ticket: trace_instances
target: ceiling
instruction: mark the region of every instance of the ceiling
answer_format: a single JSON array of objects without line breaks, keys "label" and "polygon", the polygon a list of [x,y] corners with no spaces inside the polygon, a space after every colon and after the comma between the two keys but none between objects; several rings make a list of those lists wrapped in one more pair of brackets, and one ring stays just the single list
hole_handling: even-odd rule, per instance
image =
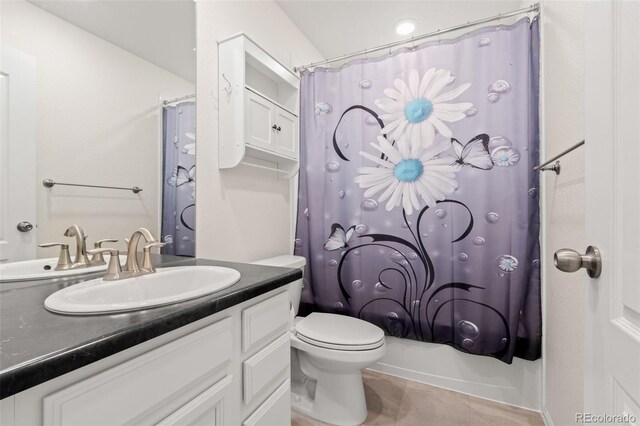
[{"label": "ceiling", "polygon": [[154,0],[105,0],[89,1],[67,0],[28,0],[33,4],[49,12],[154,64],[187,80],[195,83],[196,68],[195,41],[195,2],[191,0],[158,1]]},{"label": "ceiling", "polygon": [[396,1],[384,0],[352,1],[275,0],[289,17],[326,58],[332,58],[410,37],[395,34],[395,24],[402,19],[411,18],[417,22],[416,29],[413,35],[418,35],[518,9],[527,6],[529,2],[517,0],[497,0],[493,1],[473,0],[448,0]]}]

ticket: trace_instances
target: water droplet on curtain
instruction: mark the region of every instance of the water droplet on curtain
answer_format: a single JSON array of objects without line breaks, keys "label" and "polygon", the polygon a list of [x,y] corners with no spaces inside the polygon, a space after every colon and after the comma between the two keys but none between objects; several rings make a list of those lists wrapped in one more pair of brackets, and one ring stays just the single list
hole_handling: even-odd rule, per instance
[{"label": "water droplet on curtain", "polygon": [[343,146],[345,149],[349,147],[349,143],[347,142],[343,144]]},{"label": "water droplet on curtain", "polygon": [[420,300],[416,300],[412,301],[412,305],[411,303],[413,309],[418,309],[420,305]]},{"label": "water droplet on curtain", "polygon": [[376,290],[380,292],[384,292],[388,289],[381,284],[382,283],[378,283],[380,282],[376,283],[374,287],[375,289]]},{"label": "water droplet on curtain", "polygon": [[359,256],[360,255],[360,251],[358,250],[354,250],[353,253],[355,256]]},{"label": "water droplet on curtain", "polygon": [[446,228],[449,226],[445,223],[444,222],[441,226],[443,227],[441,228]]},{"label": "water droplet on curtain", "polygon": [[355,228],[355,233],[359,235],[362,235],[367,233],[369,229],[367,225],[365,224],[357,224]]},{"label": "water droplet on curtain", "polygon": [[329,180],[331,181],[329,182],[333,182],[334,180],[334,179],[332,176]]},{"label": "water droplet on curtain", "polygon": [[518,268],[518,260],[514,257],[510,255],[502,255],[496,258],[496,264],[499,269],[504,272],[510,273],[516,271]]},{"label": "water droplet on curtain", "polygon": [[395,261],[401,261],[405,259],[403,254],[401,252],[397,251],[393,251],[390,256],[391,259]]},{"label": "water droplet on curtain", "polygon": [[470,321],[462,320],[457,323],[456,329],[459,335],[464,338],[471,339],[475,339],[479,334],[479,329],[476,324]]},{"label": "water droplet on curtain", "polygon": [[177,231],[181,230],[181,227],[180,226],[176,226],[175,228]]},{"label": "water droplet on curtain", "polygon": [[389,312],[387,315],[387,318],[390,320],[395,321],[399,318],[397,313],[393,312]]},{"label": "water droplet on curtain", "polygon": [[476,347],[476,343],[471,339],[464,339],[462,342],[462,346],[467,349],[473,349]]},{"label": "water droplet on curtain", "polygon": [[495,103],[500,99],[500,95],[496,93],[491,93],[487,96],[487,100],[491,103]]},{"label": "water droplet on curtain", "polygon": [[485,215],[485,219],[487,223],[494,224],[498,222],[499,218],[499,214],[494,212],[490,212]]},{"label": "water droplet on curtain", "polygon": [[460,253],[458,257],[461,262],[465,262],[468,261],[469,257],[466,253]]},{"label": "water droplet on curtain", "polygon": [[486,37],[482,37],[478,42],[478,47],[482,47],[489,46],[491,43],[491,39]]},{"label": "water droplet on curtain", "polygon": [[174,144],[177,144],[179,140],[178,137],[179,136],[174,136],[173,141]]},{"label": "water droplet on curtain", "polygon": [[529,196],[533,198],[535,198],[537,195],[537,188],[530,188],[528,192]]},{"label": "water droplet on curtain", "polygon": [[379,124],[375,117],[371,116],[369,116],[365,118],[365,124],[368,125],[374,126]]},{"label": "water droplet on curtain", "polygon": [[344,306],[343,306],[342,302],[336,302],[334,305],[335,309],[340,310],[342,310]]},{"label": "water droplet on curtain", "polygon": [[339,254],[342,256],[344,256],[346,253],[346,251],[343,251]]},{"label": "water droplet on curtain", "polygon": [[359,84],[361,88],[366,89],[371,88],[372,86],[372,81],[366,79],[362,79]]},{"label": "water droplet on curtain", "polygon": [[317,102],[315,106],[315,114],[318,115],[325,115],[331,113],[333,109],[331,105],[329,103],[325,102]]},{"label": "water droplet on curtain", "polygon": [[426,233],[422,233],[422,237],[424,238],[428,237],[428,233],[424,232]]},{"label": "water droplet on curtain", "polygon": [[411,260],[413,261],[418,260],[419,256],[414,252],[410,252],[407,257]]},{"label": "water droplet on curtain", "polygon": [[163,241],[167,244],[172,244],[173,242],[173,236],[171,235],[165,235],[163,239]]},{"label": "water droplet on curtain", "polygon": [[491,152],[496,149],[498,148],[505,147],[510,147],[512,146],[512,142],[508,139],[502,136],[493,136],[495,137],[491,137],[488,144],[488,148],[489,152]]},{"label": "water droplet on curtain", "polygon": [[353,288],[358,289],[359,289],[363,288],[364,284],[361,280],[354,280],[352,283]]},{"label": "water droplet on curtain", "polygon": [[343,199],[345,196],[345,191],[341,190],[338,193],[339,198]]},{"label": "water droplet on curtain", "polygon": [[331,267],[336,267],[338,264],[339,263],[335,260],[333,259],[329,261],[328,264]]},{"label": "water droplet on curtain", "polygon": [[373,211],[377,209],[378,208],[378,204],[375,200],[371,199],[366,199],[362,201],[361,206],[362,210],[369,211]]},{"label": "water droplet on curtain", "polygon": [[328,162],[325,167],[327,171],[332,172],[337,172],[339,171],[341,167],[339,163],[335,162],[331,161],[333,162]]},{"label": "water droplet on curtain", "polygon": [[481,246],[485,244],[485,239],[482,237],[474,237],[472,241],[474,245],[479,246]]},{"label": "water droplet on curtain", "polygon": [[536,259],[532,261],[532,264],[534,268],[540,268],[540,260],[538,259]]},{"label": "water droplet on curtain", "polygon": [[471,116],[475,116],[477,114],[478,110],[474,107],[473,107],[471,108],[470,108],[466,111],[465,112],[466,115],[470,117]]},{"label": "water droplet on curtain", "polygon": [[306,207],[303,213],[305,217],[306,216],[308,219],[309,215],[309,209],[307,208]]},{"label": "water droplet on curtain", "polygon": [[507,344],[508,340],[507,338],[503,338],[502,337],[501,342],[503,346],[503,347]]},{"label": "water droplet on curtain", "polygon": [[501,167],[508,167],[516,165],[519,161],[521,157],[519,150],[513,147],[501,147],[492,151],[491,154],[492,159],[495,165]]},{"label": "water droplet on curtain", "polygon": [[442,209],[437,209],[434,214],[435,214],[435,216],[441,219],[443,219],[447,214],[446,210]]},{"label": "water droplet on curtain", "polygon": [[299,248],[302,247],[303,244],[301,239],[295,239],[294,241],[295,247]]},{"label": "water droplet on curtain", "polygon": [[401,227],[404,228],[408,228],[412,225],[411,221],[407,221],[406,223],[404,222],[402,222]]},{"label": "water droplet on curtain", "polygon": [[497,93],[501,94],[510,92],[511,88],[510,84],[507,81],[503,80],[498,80],[488,86],[488,91],[491,93]]},{"label": "water droplet on curtain", "polygon": [[167,184],[171,186],[175,186],[177,181],[177,176],[174,174],[168,178],[166,182]]},{"label": "water droplet on curtain", "polygon": [[505,274],[501,272],[496,275],[501,278],[505,277]]},{"label": "water droplet on curtain", "polygon": [[182,241],[187,242],[191,241],[190,240],[190,237],[188,236],[183,236],[182,239]]}]

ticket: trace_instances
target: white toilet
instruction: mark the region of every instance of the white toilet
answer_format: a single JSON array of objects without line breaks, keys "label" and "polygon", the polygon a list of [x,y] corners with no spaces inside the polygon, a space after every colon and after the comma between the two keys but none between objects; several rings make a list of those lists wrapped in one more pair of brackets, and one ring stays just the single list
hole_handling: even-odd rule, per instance
[{"label": "white toilet", "polygon": [[[338,425],[359,425],[367,418],[367,411],[361,370],[375,363],[385,354],[386,348],[384,333],[379,327],[356,318],[335,314],[313,313],[306,317],[296,317],[303,285],[303,280],[290,284],[290,297],[292,305],[291,354],[292,408],[306,415],[327,423]],[[284,255],[255,262],[256,264],[303,269],[305,265],[305,257]]]}]

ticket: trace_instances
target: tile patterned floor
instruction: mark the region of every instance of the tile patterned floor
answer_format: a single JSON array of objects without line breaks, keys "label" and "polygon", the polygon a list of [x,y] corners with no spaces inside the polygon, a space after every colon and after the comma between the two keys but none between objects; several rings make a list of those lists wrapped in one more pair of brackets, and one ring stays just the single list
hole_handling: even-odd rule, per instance
[{"label": "tile patterned floor", "polygon": [[[364,425],[430,426],[543,426],[544,424],[539,413],[478,398],[377,372],[366,370],[363,375],[366,396],[369,414]],[[292,426],[324,426],[325,424],[292,411]]]}]

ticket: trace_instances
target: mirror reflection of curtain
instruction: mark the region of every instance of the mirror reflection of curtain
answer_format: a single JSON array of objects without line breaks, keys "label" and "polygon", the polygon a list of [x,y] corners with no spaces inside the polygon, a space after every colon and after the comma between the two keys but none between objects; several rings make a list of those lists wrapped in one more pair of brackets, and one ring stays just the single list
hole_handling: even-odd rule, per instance
[{"label": "mirror reflection of curtain", "polygon": [[195,102],[186,102],[173,106],[165,107],[163,113],[163,178],[162,225],[162,241],[166,243],[162,250],[162,254],[195,257],[195,126]]}]

